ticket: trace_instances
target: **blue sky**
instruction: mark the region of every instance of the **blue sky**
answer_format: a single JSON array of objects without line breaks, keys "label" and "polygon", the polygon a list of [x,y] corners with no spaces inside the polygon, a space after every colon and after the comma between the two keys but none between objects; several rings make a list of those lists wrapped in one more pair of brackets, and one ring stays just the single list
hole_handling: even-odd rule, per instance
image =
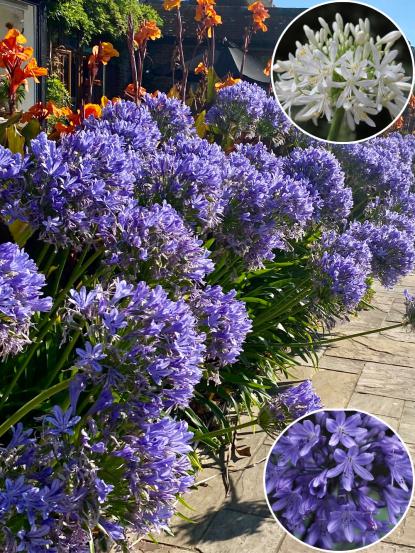
[{"label": "blue sky", "polygon": [[[411,44],[415,45],[415,4],[414,0],[364,0],[363,2],[381,10],[397,23],[406,35]],[[306,7],[304,8],[310,7],[323,2],[320,0],[311,1],[307,0],[274,0],[274,5],[278,7]]]}]

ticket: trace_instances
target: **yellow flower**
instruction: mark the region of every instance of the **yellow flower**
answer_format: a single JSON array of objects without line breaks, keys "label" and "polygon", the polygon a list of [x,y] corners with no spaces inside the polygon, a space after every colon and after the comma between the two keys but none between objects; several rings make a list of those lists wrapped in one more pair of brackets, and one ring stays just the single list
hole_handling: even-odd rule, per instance
[{"label": "yellow flower", "polygon": [[215,83],[215,87],[217,91],[222,89],[226,87],[232,86],[242,81],[241,80],[240,78],[233,78],[233,77],[229,75],[225,80],[221,82]]},{"label": "yellow flower", "polygon": [[175,8],[180,8],[181,4],[181,0],[164,0],[163,4],[163,8],[167,11],[170,11]]}]

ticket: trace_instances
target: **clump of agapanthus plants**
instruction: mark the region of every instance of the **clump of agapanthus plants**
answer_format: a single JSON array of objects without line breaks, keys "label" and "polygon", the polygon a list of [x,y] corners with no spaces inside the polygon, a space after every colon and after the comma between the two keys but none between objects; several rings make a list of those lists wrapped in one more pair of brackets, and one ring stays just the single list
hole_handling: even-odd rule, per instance
[{"label": "clump of agapanthus plants", "polygon": [[413,470],[408,452],[400,439],[391,428],[378,419],[363,412],[344,410],[330,411],[316,411],[291,425],[278,439],[271,451],[266,467],[265,482],[270,508],[280,523],[293,535],[305,543],[326,550],[351,550],[369,545],[381,539],[397,525],[410,504],[413,486]]},{"label": "clump of agapanthus plants", "polygon": [[[197,461],[192,438],[214,449],[226,445],[234,427],[234,409],[260,408],[261,416],[250,422],[281,430],[297,416],[321,406],[309,382],[294,386],[278,386],[279,376],[293,364],[296,353],[308,361],[321,341],[322,324],[329,316],[345,316],[358,301],[353,286],[357,281],[360,296],[374,275],[389,285],[411,269],[413,261],[411,197],[413,186],[410,164],[414,143],[391,136],[385,139],[401,154],[398,170],[405,169],[405,183],[398,194],[388,195],[386,167],[363,172],[364,159],[348,156],[296,140],[276,102],[258,87],[244,82],[219,93],[201,137],[187,106],[167,96],[145,97],[141,103],[113,100],[56,141],[42,132],[18,155],[0,146],[0,227],[8,242],[0,247],[0,326],[3,354],[0,375],[0,471],[0,545],[6,551],[60,550],[73,552],[103,549],[105,540],[128,548],[128,533],[144,534],[164,530],[177,507],[177,499],[191,486]],[[273,114],[272,125],[265,125],[264,142],[253,140],[264,122],[265,114]],[[337,255],[356,271],[334,271]],[[367,186],[371,191],[364,203],[354,206]],[[228,124],[244,131],[232,134],[226,130]],[[320,262],[324,246],[329,258]]]},{"label": "clump of agapanthus plants", "polygon": [[394,30],[381,37],[373,33],[369,18],[362,19],[356,24],[344,21],[338,12],[333,23],[329,24],[321,17],[317,18],[320,25],[315,31],[305,24],[303,28],[307,40],[304,44],[297,41],[295,52],[290,54],[288,60],[275,60],[273,67],[275,91],[283,109],[300,125],[311,120],[317,127],[323,118],[330,124],[328,135],[323,137],[334,141],[339,140],[338,136],[343,124],[353,131],[361,124],[376,128],[376,121],[372,118],[386,109],[392,122],[404,108],[411,88],[411,77],[407,74],[402,62],[398,61],[400,51],[394,48],[395,43],[402,37],[400,31]]}]

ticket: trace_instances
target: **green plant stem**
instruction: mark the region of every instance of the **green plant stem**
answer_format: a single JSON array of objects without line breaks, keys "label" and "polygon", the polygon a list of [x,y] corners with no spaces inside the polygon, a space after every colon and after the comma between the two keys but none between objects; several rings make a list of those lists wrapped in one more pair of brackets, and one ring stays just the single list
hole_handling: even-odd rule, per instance
[{"label": "green plant stem", "polygon": [[258,424],[258,420],[256,417],[255,419],[232,427],[231,428],[221,429],[206,433],[200,433],[196,432],[194,436],[194,440],[198,440],[199,441],[208,438],[218,437],[227,434],[231,431],[233,432],[245,428],[247,428],[256,424]]},{"label": "green plant stem", "polygon": [[67,379],[42,392],[23,406],[4,422],[0,427],[0,437],[4,435],[9,429],[20,421],[24,417],[30,412],[35,409],[40,405],[46,400],[55,395],[68,388],[69,385],[72,379]]},{"label": "green plant stem", "polygon": [[49,244],[45,243],[43,246],[41,251],[37,260],[37,265],[40,270],[41,265],[43,261],[46,256],[50,246]]},{"label": "green plant stem", "polygon": [[342,108],[338,108],[335,113],[333,117],[332,121],[327,138],[327,140],[332,141],[336,141],[338,137],[341,126],[344,116],[344,109]]},{"label": "green plant stem", "polygon": [[55,296],[58,292],[60,283],[65,266],[70,253],[70,248],[67,248],[64,253],[62,257],[62,259],[60,259],[59,268],[57,272],[53,289],[52,295]]},{"label": "green plant stem", "polygon": [[[364,331],[350,335],[346,335],[326,340],[324,339],[318,342],[318,346],[324,346],[336,342],[359,337],[381,332],[405,326],[406,323],[398,323],[393,325],[392,325],[375,329],[368,331]],[[299,346],[309,346],[310,344],[308,341],[303,343],[299,343],[285,344],[290,347],[294,346],[298,347]]]},{"label": "green plant stem", "polygon": [[77,341],[82,332],[81,329],[75,332],[71,339],[66,346],[64,350],[62,355],[56,365],[53,372],[47,382],[46,387],[47,388],[51,385],[59,373],[63,366],[67,360]]},{"label": "green plant stem", "polygon": [[[4,394],[0,403],[0,408],[4,406],[15,386],[41,344],[43,339],[46,335],[51,327],[55,324],[55,317],[53,316],[57,311],[65,299],[69,291],[73,286],[76,281],[103,252],[103,248],[98,250],[81,266],[79,261],[66,285],[56,299],[51,311],[47,313],[47,318],[44,324],[39,329],[39,334],[36,340],[28,351],[22,364],[16,373],[11,383]],[[85,252],[80,261],[85,258],[86,253]]]}]

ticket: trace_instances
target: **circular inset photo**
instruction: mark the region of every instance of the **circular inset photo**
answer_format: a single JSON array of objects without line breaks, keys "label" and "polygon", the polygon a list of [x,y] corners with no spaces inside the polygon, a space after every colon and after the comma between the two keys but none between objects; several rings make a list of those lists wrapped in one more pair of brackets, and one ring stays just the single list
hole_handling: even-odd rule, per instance
[{"label": "circular inset photo", "polygon": [[355,2],[330,2],[313,7],[299,15],[285,30],[278,41],[273,53],[271,77],[274,93],[282,108],[297,127],[314,138],[335,143],[346,143],[362,141],[383,132],[395,122],[406,107],[412,93],[414,70],[413,54],[409,43],[396,24],[387,15],[368,5]]},{"label": "circular inset photo", "polygon": [[395,529],[409,509],[413,492],[413,466],[407,449],[399,436],[383,421],[365,412],[352,410],[319,410],[304,417],[290,425],[278,438],[273,446],[267,459],[264,476],[264,483],[268,505],[277,522],[290,534],[305,545],[327,551],[352,551],[378,542]]}]

